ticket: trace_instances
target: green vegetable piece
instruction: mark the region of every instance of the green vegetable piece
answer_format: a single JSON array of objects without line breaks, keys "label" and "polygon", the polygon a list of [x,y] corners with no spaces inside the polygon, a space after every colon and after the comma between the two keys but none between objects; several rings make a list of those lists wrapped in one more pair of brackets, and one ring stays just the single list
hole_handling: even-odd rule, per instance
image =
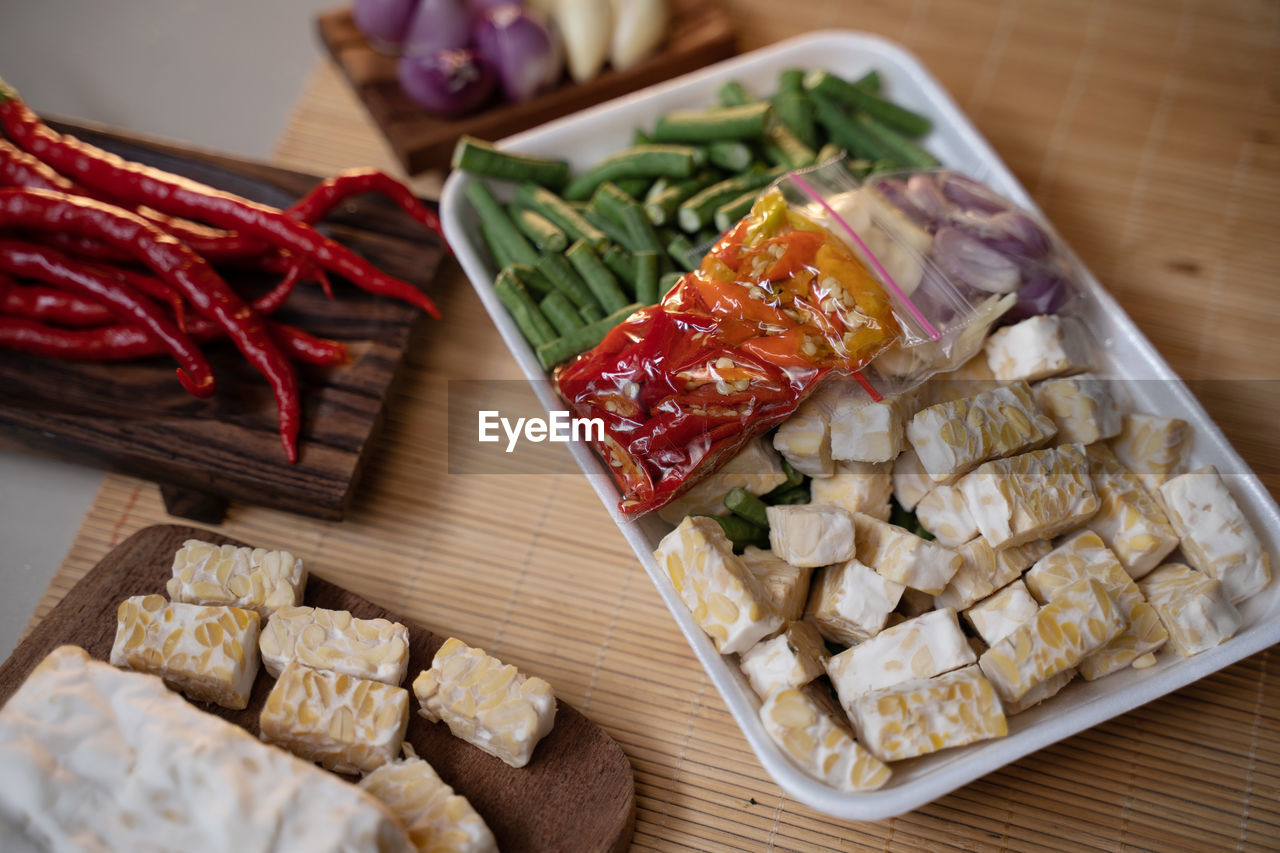
[{"label": "green vegetable piece", "polygon": [[804,82],[805,88],[810,94],[818,93],[864,112],[896,130],[910,137],[919,137],[929,132],[933,124],[928,118],[888,101],[861,87],[823,70],[815,70],[806,76]]},{"label": "green vegetable piece", "polygon": [[[639,249],[631,235],[624,226],[605,214],[597,208],[589,207],[582,212],[582,216],[593,226],[605,234],[608,240],[621,246],[629,251],[635,252]],[[610,244],[606,241],[606,247]]]},{"label": "green vegetable piece", "polygon": [[939,165],[939,161],[915,142],[878,120],[869,113],[861,113],[854,118],[871,137],[875,139],[880,147],[891,155],[888,159],[898,165],[913,168],[931,168]]},{"label": "green vegetable piece", "polygon": [[538,348],[536,354],[540,363],[545,370],[549,370],[561,363],[599,344],[610,331],[642,306],[637,303],[627,305],[599,320],[589,323]]},{"label": "green vegetable piece", "polygon": [[536,211],[515,206],[511,214],[514,224],[532,243],[539,252],[561,252],[568,246],[568,240],[563,230]]},{"label": "green vegetable piece", "polygon": [[766,504],[754,495],[740,487],[735,487],[725,494],[723,501],[726,508],[736,515],[753,524],[768,531],[769,527]]},{"label": "green vegetable piece", "polygon": [[736,223],[750,212],[752,206],[759,195],[759,190],[751,190],[717,208],[713,218],[715,227],[720,233],[727,232]]},{"label": "green vegetable piece", "polygon": [[505,259],[513,262],[533,264],[538,257],[537,253],[516,227],[484,181],[477,180],[469,182],[464,193],[486,227],[489,239],[500,246],[499,251]]},{"label": "green vegetable piece", "polygon": [[710,164],[731,172],[741,172],[751,164],[754,158],[754,154],[751,148],[746,143],[736,140],[718,140],[707,144],[707,159]]},{"label": "green vegetable piece", "polygon": [[528,342],[535,348],[550,342],[556,338],[555,330],[523,287],[509,270],[505,269],[499,273],[494,283],[495,292]]},{"label": "green vegetable piece", "polygon": [[565,251],[565,256],[581,276],[597,301],[606,312],[613,312],[619,310],[629,304],[626,296],[614,277],[595,252],[586,242],[579,240],[572,245]]},{"label": "green vegetable piece", "polygon": [[777,95],[780,96],[790,94],[803,94],[803,87],[804,71],[800,69],[785,69],[779,74]]},{"label": "green vegetable piece", "polygon": [[902,507],[895,498],[891,497],[890,523],[903,528],[920,537],[929,540],[934,540],[935,536],[920,523],[915,513]]},{"label": "green vegetable piece", "polygon": [[705,110],[684,110],[674,111],[659,118],[652,136],[662,142],[680,142],[703,143],[715,140],[734,139],[740,140],[757,138],[765,134],[772,118],[772,105],[767,102],[762,101],[729,107],[718,107]]},{"label": "green vegetable piece", "polygon": [[810,95],[817,121],[825,128],[834,143],[844,149],[849,156],[857,158],[879,159],[884,154],[878,142],[866,132],[866,130],[849,115],[838,102],[814,90]]},{"label": "green vegetable piece", "polygon": [[865,90],[874,94],[878,94],[881,89],[881,78],[879,72],[873,69],[865,74],[861,77],[853,82],[854,86]]},{"label": "green vegetable piece", "polygon": [[601,248],[608,242],[608,237],[584,218],[582,214],[560,197],[546,189],[530,183],[524,183],[517,188],[515,199],[516,204],[525,209],[532,210],[540,214],[562,230],[570,240],[585,240],[594,247]]},{"label": "green vegetable piece", "polygon": [[602,309],[597,304],[593,303],[579,308],[578,313],[586,323],[592,323],[604,319],[605,315]]},{"label": "green vegetable piece", "polygon": [[700,190],[715,182],[709,173],[704,173],[695,177],[675,182],[669,182],[657,192],[651,191],[646,198],[644,208],[651,222],[656,226],[666,225],[679,205]]},{"label": "green vegetable piece", "polygon": [[555,189],[563,186],[569,179],[569,163],[564,160],[557,160],[501,151],[489,143],[464,134],[459,138],[452,156],[452,167],[476,175],[518,182],[526,181]]},{"label": "green vegetable piece", "polygon": [[502,240],[497,236],[495,227],[485,220],[481,220],[479,224],[482,237],[497,268],[503,269],[517,262],[511,257]]},{"label": "green vegetable piece", "polygon": [[815,122],[813,104],[809,98],[801,91],[782,93],[776,96],[773,102],[781,126],[787,129],[802,143],[810,149],[816,149],[818,145],[818,134]]},{"label": "green vegetable piece", "polygon": [[773,505],[788,505],[807,504],[811,502],[811,497],[809,488],[807,484],[793,487],[777,494],[773,501]]},{"label": "green vegetable piece", "polygon": [[755,99],[749,94],[742,84],[736,81],[728,81],[717,90],[717,101],[723,107],[741,106],[752,103]]},{"label": "green vegetable piece", "polygon": [[540,257],[535,265],[535,269],[542,273],[555,289],[562,293],[579,309],[591,306],[598,307],[594,297],[584,281],[579,276],[563,255],[548,254]]},{"label": "green vegetable piece", "polygon": [[555,290],[542,298],[539,306],[543,314],[561,336],[569,334],[586,324],[566,297]]},{"label": "green vegetable piece", "polygon": [[775,503],[779,495],[787,492],[805,483],[805,476],[794,469],[786,459],[782,459],[781,464],[786,480],[760,498],[767,503]]},{"label": "green vegetable piece", "polygon": [[677,232],[667,244],[666,251],[679,268],[687,272],[697,269],[701,263],[702,256],[686,235]]},{"label": "green vegetable piece", "polygon": [[628,286],[632,293],[635,293],[637,271],[635,261],[636,253],[625,251],[617,245],[609,245],[600,256],[602,261],[619,281]]},{"label": "green vegetable piece", "polygon": [[638,199],[642,197],[653,183],[653,179],[646,177],[636,177],[619,179],[615,185],[626,194],[633,199]]},{"label": "green vegetable piece", "polygon": [[771,170],[753,170],[719,182],[701,190],[681,203],[677,210],[677,222],[684,231],[694,233],[711,222],[715,212],[722,205],[735,199],[747,191],[764,187],[786,172],[785,167]]},{"label": "green vegetable piece", "polygon": [[633,251],[659,251],[661,246],[644,209],[638,202],[610,182],[604,182],[592,196],[592,205],[614,221],[622,225],[629,239],[624,245]]},{"label": "green vegetable piece", "polygon": [[711,516],[722,529],[733,546],[735,553],[742,553],[748,545],[764,548],[768,547],[768,531],[736,515]]},{"label": "green vegetable piece", "polygon": [[658,286],[659,288],[658,267],[659,255],[655,252],[641,252],[634,255],[635,285],[636,300],[643,305],[652,305],[659,301]]},{"label": "green vegetable piece", "polygon": [[564,199],[571,200],[586,200],[602,182],[638,177],[687,177],[692,175],[702,155],[698,150],[689,146],[677,145],[652,144],[635,146],[616,153],[605,158],[586,171],[572,179],[564,191]]},{"label": "green vegetable piece", "polygon": [[524,264],[513,264],[508,267],[524,287],[534,296],[541,298],[552,292],[556,292],[556,289],[542,272],[535,268]]},{"label": "green vegetable piece", "polygon": [[816,158],[816,153],[788,128],[784,125],[779,125],[771,129],[764,146],[765,157],[774,165],[792,169],[802,168],[812,164]]}]

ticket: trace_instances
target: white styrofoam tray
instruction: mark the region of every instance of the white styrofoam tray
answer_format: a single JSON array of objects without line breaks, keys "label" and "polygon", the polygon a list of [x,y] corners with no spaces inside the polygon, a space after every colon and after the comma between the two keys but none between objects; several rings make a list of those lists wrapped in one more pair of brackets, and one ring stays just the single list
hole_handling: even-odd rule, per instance
[{"label": "white styrofoam tray", "polygon": [[[1076,680],[1050,701],[1009,719],[1009,736],[896,764],[888,785],[871,793],[843,793],[804,774],[770,740],[757,717],[760,704],[731,657],[719,656],[651,554],[670,526],[653,516],[632,522],[617,510],[618,492],[604,464],[585,444],[573,443],[570,451],[636,554],[766,770],[790,796],[830,816],[872,821],[908,812],[1029,753],[1162,696],[1280,641],[1280,582],[1240,605],[1245,625],[1229,642],[1186,660],[1164,651],[1157,665],[1144,670],[1128,669],[1092,683]],[[852,31],[819,31],[768,46],[502,140],[500,148],[569,160],[576,171],[629,144],[634,128],[650,128],[658,116],[676,108],[700,108],[712,105],[719,84],[736,79],[758,94],[772,91],[779,72],[787,68],[825,68],[850,79],[877,69],[892,100],[929,116],[936,127],[925,143],[946,166],[960,170],[1035,211],[1031,198],[940,85],[910,53],[879,37]],[[1086,316],[1100,345],[1100,373],[1124,380],[1134,410],[1182,417],[1196,429],[1191,467],[1215,463],[1273,557],[1280,552],[1280,508],[1146,338],[1091,274],[1083,282],[1089,298]],[[462,192],[471,178],[455,170],[443,188],[441,209],[445,233],[460,263],[545,409],[564,410],[536,358],[490,287],[496,273],[479,236],[477,220]]]}]

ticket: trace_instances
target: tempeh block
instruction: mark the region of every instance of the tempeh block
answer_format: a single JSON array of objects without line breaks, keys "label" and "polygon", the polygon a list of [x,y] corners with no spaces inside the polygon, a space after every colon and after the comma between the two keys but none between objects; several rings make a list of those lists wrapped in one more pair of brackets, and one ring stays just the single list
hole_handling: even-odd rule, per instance
[{"label": "tempeh block", "polygon": [[1034,618],[1040,606],[1033,597],[1022,580],[1018,579],[965,610],[963,616],[988,646],[993,646],[1019,626]]},{"label": "tempeh block", "polygon": [[962,559],[960,567],[942,592],[934,597],[934,605],[962,611],[1019,577],[1023,571],[1051,550],[1052,546],[1048,540],[1039,540],[997,551],[980,536],[956,548]]},{"label": "tempeh block", "polygon": [[1194,437],[1193,429],[1185,420],[1138,413],[1123,414],[1121,432],[1108,442],[1119,462],[1138,477],[1146,488],[1154,493],[1163,482],[1187,471]]},{"label": "tempeh block", "polygon": [[795,620],[801,617],[807,600],[813,572],[811,568],[795,566],[776,556],[770,551],[747,545],[740,559],[766,590],[775,610],[784,620]]},{"label": "tempeh block", "polygon": [[404,681],[408,665],[409,637],[406,625],[380,618],[370,620],[353,618],[349,612],[303,606],[279,608],[268,620],[259,637],[258,643],[264,667],[274,677],[278,677],[288,663],[294,659],[306,666],[397,685]]},{"label": "tempeh block", "polygon": [[1156,611],[1169,635],[1170,645],[1182,656],[1187,657],[1217,646],[1235,634],[1243,622],[1240,613],[1227,597],[1219,581],[1182,564],[1170,563],[1158,568],[1139,581],[1139,588]]},{"label": "tempeh block", "polygon": [[891,775],[890,768],[858,744],[846,724],[816,690],[808,688],[787,688],[771,694],[760,708],[760,717],[766,733],[805,773],[841,791],[851,792],[874,790],[884,785]]},{"label": "tempeh block", "polygon": [[856,556],[858,560],[874,569],[883,576],[897,583],[934,595],[942,592],[961,564],[961,557],[955,551],[916,535],[902,528],[864,514],[855,514],[854,519],[857,541]]},{"label": "tempeh block", "polygon": [[937,541],[944,546],[955,548],[974,539],[978,534],[978,530],[962,493],[952,486],[939,484],[919,501],[915,510],[918,519],[923,527],[935,536]]},{"label": "tempeh block", "polygon": [[489,827],[467,800],[441,779],[429,763],[417,756],[384,764],[358,781],[358,786],[385,804],[403,823],[419,853],[498,853],[496,841]]},{"label": "tempeh block", "polygon": [[997,330],[988,337],[983,349],[996,380],[1003,382],[1022,380],[1027,382],[1088,371],[1092,365],[1088,335],[1082,322],[1074,317],[1059,315],[1038,315]]},{"label": "tempeh block", "polygon": [[836,462],[831,476],[810,480],[811,503],[837,505],[852,513],[861,512],[887,521],[891,511],[890,499],[893,493],[892,474],[893,463],[869,463],[849,461]]},{"label": "tempeh block", "polygon": [[824,673],[823,662],[829,655],[818,631],[811,623],[804,621],[789,621],[777,635],[760,642],[740,655],[740,667],[753,689],[762,700],[779,689],[802,686]]},{"label": "tempeh block", "polygon": [[1153,569],[1178,546],[1179,539],[1157,499],[1141,485],[1139,479],[1120,464],[1110,449],[1101,444],[1088,447],[1090,474],[1100,502],[1099,510],[1087,523],[1087,527],[1097,533],[1120,561],[1132,578],[1139,579]]},{"label": "tempeh block", "polygon": [[1057,428],[1057,443],[1078,443],[1086,445],[1114,437],[1120,432],[1122,425],[1121,414],[1114,401],[1110,381],[1089,373],[1075,376],[1045,380],[1034,387],[1034,397],[1039,408],[1054,421]]},{"label": "tempeh block", "polygon": [[1083,447],[1073,444],[1025,453],[1014,457],[985,463],[959,481],[958,485],[984,538],[997,550],[1055,536],[1082,524],[1098,510],[1099,502],[1090,477]]},{"label": "tempeh block", "polygon": [[837,643],[852,645],[874,636],[884,628],[888,616],[897,606],[904,590],[903,586],[884,577],[855,558],[819,570],[810,593],[805,615],[816,627],[823,637]]},{"label": "tempeh block", "polygon": [[210,605],[231,605],[254,610],[265,620],[276,608],[301,604],[308,575],[301,560],[286,551],[213,544],[191,538],[175,554],[171,578],[167,581],[166,589],[171,601]]},{"label": "tempeh block", "polygon": [[814,568],[850,559],[855,555],[854,528],[853,519],[847,511],[838,506],[809,504],[805,505],[774,505],[767,508],[771,548],[775,554],[796,566]]}]

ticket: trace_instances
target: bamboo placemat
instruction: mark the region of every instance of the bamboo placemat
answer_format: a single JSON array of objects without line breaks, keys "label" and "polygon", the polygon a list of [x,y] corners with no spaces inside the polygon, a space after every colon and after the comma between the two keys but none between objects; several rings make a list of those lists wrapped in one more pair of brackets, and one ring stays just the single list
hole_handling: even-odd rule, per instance
[{"label": "bamboo placemat", "polygon": [[[1280,843],[1280,684],[1273,648],[1163,699],[1030,756],[907,816],[872,824],[830,819],[786,798],[764,773],[649,582],[582,476],[449,474],[446,427],[450,379],[517,379],[520,375],[460,271],[450,265],[438,284],[445,321],[423,326],[348,520],[337,524],[236,505],[220,529],[237,538],[302,554],[317,573],[433,629],[449,631],[551,681],[560,696],[604,727],[622,746],[635,769],[638,806],[634,848],[671,850],[1040,849],[1275,849]],[[820,0],[740,0],[731,6],[744,50],[811,29],[839,27],[876,31],[915,52],[968,112],[1068,240],[1185,379],[1214,381],[1192,387],[1274,493],[1280,490],[1276,434],[1280,336],[1272,331],[1280,289],[1280,111],[1277,107],[1280,3],[981,2],[825,3]],[[335,71],[318,69],[276,152],[281,164],[325,173],[361,163],[394,169],[394,160]],[[109,548],[140,527],[170,521],[154,485],[109,475],[36,615],[41,617]],[[438,189],[439,177],[419,180],[419,191]]]}]

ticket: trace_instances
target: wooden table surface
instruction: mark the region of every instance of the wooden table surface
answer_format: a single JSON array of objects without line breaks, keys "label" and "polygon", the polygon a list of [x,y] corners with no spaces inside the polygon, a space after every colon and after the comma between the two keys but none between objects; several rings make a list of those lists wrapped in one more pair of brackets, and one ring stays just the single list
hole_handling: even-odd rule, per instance
[{"label": "wooden table surface", "polygon": [[[583,477],[573,473],[505,476],[450,472],[446,428],[451,379],[519,379],[520,374],[457,265],[447,264],[437,288],[446,320],[424,325],[347,521],[332,523],[236,505],[220,530],[242,540],[301,553],[314,571],[434,630],[451,632],[551,681],[560,696],[604,727],[622,746],[634,768],[638,808],[634,848],[671,850],[1032,849],[1276,849],[1280,844],[1280,691],[1274,648],[1145,707],[1032,755],[909,815],[869,824],[830,819],[788,799],[763,771],[657,595]],[[998,151],[1063,235],[1192,388],[1273,494],[1279,493],[1280,336],[1275,329],[1280,291],[1280,3],[1050,0],[863,2],[727,0],[743,51],[817,28],[863,29],[899,42],[927,65]],[[275,159],[283,166],[324,173],[355,165],[395,166],[390,153],[335,70],[319,67],[281,139]],[[37,619],[113,545],[140,527],[169,521],[154,485],[109,475],[36,615]],[[439,175],[415,181],[421,191],[437,190]]]}]

